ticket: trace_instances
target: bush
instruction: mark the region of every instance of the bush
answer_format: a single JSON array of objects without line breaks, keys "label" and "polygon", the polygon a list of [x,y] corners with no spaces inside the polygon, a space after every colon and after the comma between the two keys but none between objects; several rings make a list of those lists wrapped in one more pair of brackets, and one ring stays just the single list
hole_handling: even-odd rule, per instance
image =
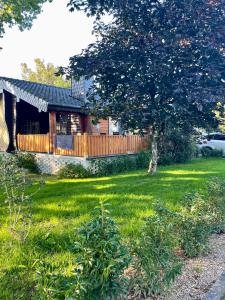
[{"label": "bush", "polygon": [[148,151],[142,151],[138,153],[135,158],[136,158],[136,165],[137,169],[147,168],[150,160],[150,152]]},{"label": "bush", "polygon": [[158,163],[162,165],[168,165],[174,163],[183,163],[191,159],[197,155],[197,148],[194,143],[192,133],[181,128],[170,128],[165,132],[163,136],[160,137],[159,145],[159,159]]},{"label": "bush", "polygon": [[223,156],[223,152],[222,150],[212,149],[208,147],[202,147],[200,151],[201,151],[202,158],[203,157],[207,158],[210,157],[221,157]]},{"label": "bush", "polygon": [[30,153],[17,153],[16,155],[18,167],[26,169],[32,173],[36,173],[36,174],[40,173],[40,171],[38,167],[36,159],[34,155]]},{"label": "bush", "polygon": [[163,294],[181,270],[182,264],[179,258],[174,254],[177,243],[173,231],[173,227],[171,224],[170,219],[174,217],[173,213],[160,205],[156,210],[156,215],[147,219],[142,231],[140,239],[136,245],[134,251],[136,259],[135,260],[134,267],[135,271],[132,282],[132,291],[135,296],[142,297],[153,296],[159,294]]},{"label": "bush", "polygon": [[82,178],[86,178],[91,176],[91,172],[80,164],[67,164],[65,167],[61,168],[59,172],[58,173],[58,177],[62,179],[71,179]]},{"label": "bush", "polygon": [[79,229],[80,242],[75,245],[78,253],[78,257],[76,263],[76,267],[74,270],[76,281],[75,285],[73,288],[74,293],[70,296],[76,299],[99,300],[115,299],[119,296],[126,294],[128,282],[124,276],[124,270],[127,268],[130,261],[130,257],[126,248],[121,242],[121,238],[118,231],[117,227],[111,218],[103,203],[101,203],[101,207],[98,210],[98,215],[92,220],[86,224],[85,224]]},{"label": "bush", "polygon": [[147,168],[149,162],[150,156],[150,154],[146,151],[142,151],[136,155],[130,156],[132,155],[126,155],[118,157],[115,157],[108,159],[103,158],[94,160],[92,163],[91,169],[94,174],[98,176],[105,176],[113,174],[116,174],[124,172],[143,168]]},{"label": "bush", "polygon": [[212,217],[208,206],[207,199],[202,195],[198,193],[194,193],[186,196],[183,202],[183,206],[178,223],[177,222],[180,239],[181,246],[185,253],[189,257],[194,257],[200,254],[205,253],[208,249],[208,240],[211,233],[211,227]]},{"label": "bush", "polygon": [[[5,155],[0,157],[0,187],[2,190],[3,198],[8,207],[8,212],[9,216],[8,221],[9,232],[11,233],[13,238],[17,239],[24,242],[28,234],[30,229],[31,219],[31,201],[32,197],[35,193],[39,191],[40,187],[37,186],[36,190],[33,193],[29,192],[29,188],[33,183],[28,176],[24,169],[18,167],[18,162],[16,157],[12,155]],[[40,182],[40,186],[44,183]]]},{"label": "bush", "polygon": [[206,187],[207,191],[207,199],[208,209],[210,213],[211,217],[211,223],[212,231],[218,233],[224,232],[225,230],[225,181],[220,179],[216,177],[214,177],[208,182]]}]

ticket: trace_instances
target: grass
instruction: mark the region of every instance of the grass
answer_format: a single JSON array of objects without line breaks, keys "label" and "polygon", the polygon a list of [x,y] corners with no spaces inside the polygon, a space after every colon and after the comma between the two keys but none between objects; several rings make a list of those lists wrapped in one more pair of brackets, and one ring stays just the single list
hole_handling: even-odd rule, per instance
[{"label": "grass", "polygon": [[3,269],[11,269],[17,264],[23,264],[29,254],[32,259],[43,259],[47,261],[66,261],[73,258],[73,242],[76,238],[75,233],[75,229],[83,222],[89,219],[93,215],[94,209],[98,204],[99,199],[106,199],[110,204],[110,209],[115,220],[119,223],[122,234],[126,238],[131,238],[136,236],[143,222],[143,218],[153,213],[152,206],[153,201],[160,199],[166,203],[170,208],[179,208],[180,200],[185,193],[201,189],[203,188],[205,183],[210,177],[217,176],[225,179],[225,159],[221,158],[214,158],[210,159],[197,159],[185,164],[160,167],[157,174],[153,177],[148,176],[145,170],[138,171],[134,171],[127,173],[108,177],[70,180],[59,180],[55,177],[46,177],[46,184],[37,195],[33,198],[33,222],[29,239],[27,243],[26,254],[18,247],[4,248],[4,241],[10,239],[6,229],[7,215],[7,208],[3,200],[3,195],[0,196],[1,205],[0,210],[0,276]]},{"label": "grass", "polygon": [[[142,223],[142,219],[152,213],[152,202],[159,199],[165,202],[170,208],[179,207],[179,201],[183,196],[187,192],[203,188],[204,184],[210,177],[217,176],[225,178],[225,160],[221,158],[215,158],[213,159],[198,159],[186,164],[175,165],[163,167],[159,167],[158,173],[153,177],[148,176],[145,170],[141,170],[113,176],[97,178],[67,180],[59,180],[55,177],[47,177],[45,186],[41,190],[33,199],[33,214],[34,228],[37,226],[46,227],[50,226],[55,228],[60,227],[64,229],[68,226],[72,229],[88,219],[93,215],[93,211],[100,199],[108,200],[112,214],[116,221],[121,225],[121,229],[124,235],[134,235]],[[1,204],[0,213],[0,224],[3,224],[7,216],[6,207]]]}]

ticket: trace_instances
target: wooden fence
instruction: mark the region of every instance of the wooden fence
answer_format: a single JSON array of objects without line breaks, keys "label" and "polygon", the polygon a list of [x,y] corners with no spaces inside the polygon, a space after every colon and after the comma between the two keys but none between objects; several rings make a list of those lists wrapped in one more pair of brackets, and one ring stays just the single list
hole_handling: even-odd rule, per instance
[{"label": "wooden fence", "polygon": [[18,134],[17,137],[17,139],[18,149],[22,151],[34,152],[43,153],[49,153],[50,149],[50,143],[49,134],[48,134],[22,135]]},{"label": "wooden fence", "polygon": [[[116,136],[100,135],[91,135],[85,134],[83,135],[78,135],[74,136],[74,146],[73,150],[68,150],[54,147],[53,153],[59,155],[73,156],[84,157],[92,157],[111,156],[121,154],[136,153],[147,148],[147,138],[135,135],[125,136],[120,135]],[[49,135],[18,135],[18,146],[19,150],[24,151],[39,152],[50,153],[50,139]]]}]

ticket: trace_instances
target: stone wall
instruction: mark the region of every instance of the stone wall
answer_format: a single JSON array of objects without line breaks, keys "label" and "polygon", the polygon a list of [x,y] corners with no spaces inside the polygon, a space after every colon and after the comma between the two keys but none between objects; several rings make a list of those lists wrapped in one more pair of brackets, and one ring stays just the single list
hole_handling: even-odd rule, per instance
[{"label": "stone wall", "polygon": [[86,168],[88,167],[90,163],[87,159],[83,158],[68,156],[57,155],[47,154],[36,153],[33,155],[35,155],[38,165],[42,174],[56,174],[60,169],[68,164],[81,164]]}]

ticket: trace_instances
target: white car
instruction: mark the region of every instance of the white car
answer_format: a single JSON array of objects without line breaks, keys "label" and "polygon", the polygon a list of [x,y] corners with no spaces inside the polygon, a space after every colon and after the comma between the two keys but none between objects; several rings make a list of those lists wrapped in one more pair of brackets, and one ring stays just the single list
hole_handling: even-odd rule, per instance
[{"label": "white car", "polygon": [[199,148],[208,147],[206,148],[211,149],[222,150],[223,151],[223,155],[225,155],[225,134],[221,133],[209,133],[211,134],[204,135],[200,138],[197,144],[197,145]]}]

